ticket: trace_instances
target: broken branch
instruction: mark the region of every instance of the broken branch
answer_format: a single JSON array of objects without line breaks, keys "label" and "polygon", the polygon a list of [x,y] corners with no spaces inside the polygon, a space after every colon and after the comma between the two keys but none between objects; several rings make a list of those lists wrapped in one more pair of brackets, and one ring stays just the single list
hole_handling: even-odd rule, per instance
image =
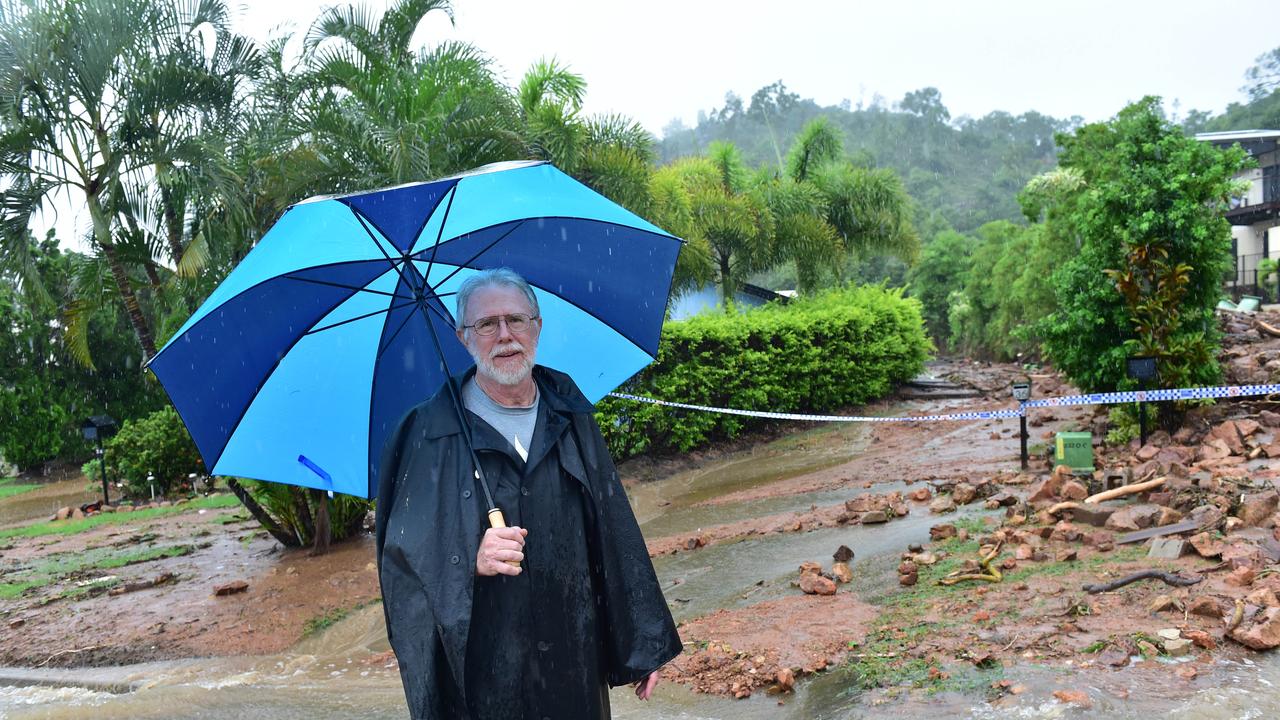
[{"label": "broken branch", "polygon": [[1169,585],[1176,586],[1188,586],[1196,584],[1202,581],[1203,577],[1196,577],[1190,578],[1163,571],[1149,569],[1132,574],[1111,582],[1098,584],[1085,584],[1082,589],[1091,594],[1111,591],[1136,581],[1146,579],[1158,579]]},{"label": "broken branch", "polygon": [[1164,484],[1167,478],[1163,476],[1149,481],[1128,485],[1098,493],[1085,499],[1084,502],[1088,504],[1095,504],[1107,500],[1138,493],[1158,487]]},{"label": "broken branch", "polygon": [[979,564],[984,573],[964,573],[958,571],[938,580],[938,584],[948,586],[971,580],[997,583],[1002,581],[1002,574],[998,568],[992,566],[992,562],[999,554],[1003,541],[999,541],[994,547],[991,552],[986,555],[980,555]]}]

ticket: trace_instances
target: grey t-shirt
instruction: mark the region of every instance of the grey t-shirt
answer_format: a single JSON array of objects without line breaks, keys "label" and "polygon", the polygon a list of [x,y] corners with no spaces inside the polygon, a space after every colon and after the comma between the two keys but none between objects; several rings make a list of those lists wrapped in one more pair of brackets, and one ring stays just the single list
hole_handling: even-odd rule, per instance
[{"label": "grey t-shirt", "polygon": [[485,393],[472,378],[465,383],[462,389],[462,395],[464,406],[482,418],[510,442],[522,459],[527,459],[528,451],[532,444],[532,439],[535,428],[539,398],[536,394],[532,405],[525,407],[506,407],[496,402]]}]

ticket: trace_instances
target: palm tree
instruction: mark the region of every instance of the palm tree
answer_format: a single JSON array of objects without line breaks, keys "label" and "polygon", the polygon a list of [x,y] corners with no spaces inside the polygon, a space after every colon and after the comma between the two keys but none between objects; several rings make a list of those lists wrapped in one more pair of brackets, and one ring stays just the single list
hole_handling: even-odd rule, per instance
[{"label": "palm tree", "polygon": [[[187,207],[178,176],[210,166],[201,136],[218,121],[209,108],[233,105],[240,61],[250,54],[247,44],[228,34],[224,0],[199,0],[181,5],[154,0],[50,0],[28,3],[5,0],[0,16],[0,44],[6,55],[0,74],[0,184],[7,185],[0,223],[6,250],[24,240],[31,215],[58,193],[82,203],[92,223],[91,245],[106,264],[145,357],[155,354],[155,338],[142,302],[145,285],[158,286],[161,277],[154,258],[165,255],[180,263],[183,254],[182,227]],[[142,189],[159,177],[158,213],[149,214]],[[200,29],[212,27],[218,40],[209,62]],[[141,268],[146,280],[134,276],[133,268]]]},{"label": "palm tree", "polygon": [[453,17],[449,0],[400,0],[377,20],[364,8],[352,5],[327,9],[313,24],[304,42],[305,68],[312,86],[301,94],[295,126],[300,143],[297,150],[307,156],[313,178],[311,191],[332,192],[425,180],[468,169],[476,165],[523,156],[524,147],[518,132],[515,103],[493,70],[491,60],[471,44],[448,42],[415,52],[408,47],[414,31],[428,13],[439,10]]},{"label": "palm tree", "polygon": [[[910,263],[919,252],[919,239],[910,221],[911,201],[900,178],[890,169],[867,168],[854,163],[844,155],[843,138],[839,130],[824,117],[819,117],[807,124],[797,137],[787,157],[786,168],[787,177],[796,184],[809,186],[819,194],[825,207],[825,219],[846,251],[855,255],[876,254],[892,254]],[[817,233],[806,224],[810,237],[789,240],[818,253],[834,249],[825,233]],[[815,268],[811,263],[808,269],[797,266],[802,284],[816,282]],[[797,251],[795,258],[813,257],[803,251]]]}]

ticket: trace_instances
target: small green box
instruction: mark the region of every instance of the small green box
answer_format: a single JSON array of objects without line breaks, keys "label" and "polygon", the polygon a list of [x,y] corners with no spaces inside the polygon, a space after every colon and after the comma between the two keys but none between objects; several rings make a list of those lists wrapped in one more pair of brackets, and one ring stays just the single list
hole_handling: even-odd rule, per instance
[{"label": "small green box", "polygon": [[1091,433],[1085,432],[1057,432],[1056,437],[1056,444],[1055,465],[1067,465],[1073,473],[1092,473],[1094,469],[1094,459]]}]

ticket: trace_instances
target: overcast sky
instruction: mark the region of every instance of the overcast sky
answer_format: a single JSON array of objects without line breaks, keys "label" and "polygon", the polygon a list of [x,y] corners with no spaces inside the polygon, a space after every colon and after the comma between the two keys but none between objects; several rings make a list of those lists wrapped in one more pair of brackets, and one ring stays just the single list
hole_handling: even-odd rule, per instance
[{"label": "overcast sky", "polygon": [[[871,103],[878,93],[890,105],[912,89],[936,86],[953,116],[981,116],[998,109],[1016,114],[1032,109],[1059,118],[1078,115],[1089,121],[1109,118],[1129,102],[1151,93],[1179,103],[1181,115],[1191,108],[1221,112],[1229,102],[1242,100],[1243,74],[1257,56],[1280,44],[1280,4],[1270,0],[1160,0],[934,0],[862,1],[652,0],[643,3],[602,0],[455,0],[455,25],[441,13],[431,13],[414,36],[417,47],[452,39],[473,43],[492,57],[508,82],[513,84],[538,58],[554,56],[588,80],[587,113],[617,112],[633,117],[658,136],[673,118],[692,126],[700,112],[722,106],[727,91],[748,99],[757,89],[779,80],[801,96],[825,105]],[[292,27],[301,38],[323,5],[308,0],[233,0],[235,29],[260,41]],[[59,238],[72,247],[83,248],[78,237],[88,230],[88,218],[60,201],[56,224]],[[40,234],[55,216],[47,212],[33,223]],[[365,5],[379,12],[390,4],[385,0],[371,0]]]},{"label": "overcast sky", "polygon": [[[780,79],[794,92],[823,104],[870,102],[877,92],[891,103],[915,88],[937,86],[953,116],[1034,110],[1057,117],[1109,118],[1127,103],[1150,93],[1180,101],[1182,114],[1192,107],[1221,112],[1229,102],[1240,100],[1244,72],[1258,55],[1280,44],[1280,4],[1270,0],[1164,1],[1110,0],[935,0],[863,1],[651,0],[642,3],[593,0],[455,0],[455,27],[439,12],[421,26],[414,42],[431,45],[447,38],[472,42],[493,57],[512,84],[537,58],[554,55],[588,80],[588,112],[618,112],[632,116],[658,135],[673,117],[694,125],[698,111],[721,106],[728,90],[746,99],[759,88]],[[255,0],[241,8],[240,31],[263,39],[270,28],[289,22],[304,32],[319,6],[303,0]],[[387,0],[371,0],[369,8],[386,8]]]}]

